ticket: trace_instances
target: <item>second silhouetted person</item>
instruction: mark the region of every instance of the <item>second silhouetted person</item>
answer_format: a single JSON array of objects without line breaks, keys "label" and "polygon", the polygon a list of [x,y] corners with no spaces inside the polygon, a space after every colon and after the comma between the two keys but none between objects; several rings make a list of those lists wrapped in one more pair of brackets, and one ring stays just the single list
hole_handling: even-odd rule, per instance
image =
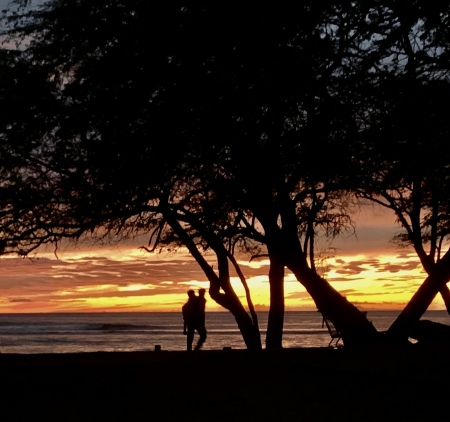
[{"label": "second silhouetted person", "polygon": [[184,329],[183,333],[187,336],[187,350],[192,351],[192,345],[195,333],[196,330],[200,336],[194,350],[199,350],[202,346],[207,336],[207,332],[205,326],[205,308],[206,302],[205,293],[206,293],[205,289],[199,289],[199,296],[196,296],[193,290],[188,290],[188,301],[183,305],[182,310],[184,322]]}]

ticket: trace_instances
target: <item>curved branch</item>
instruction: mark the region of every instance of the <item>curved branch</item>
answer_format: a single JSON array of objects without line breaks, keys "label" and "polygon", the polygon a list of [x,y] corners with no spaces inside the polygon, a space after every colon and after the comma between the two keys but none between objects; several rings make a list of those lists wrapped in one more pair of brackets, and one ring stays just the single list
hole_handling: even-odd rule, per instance
[{"label": "curved branch", "polygon": [[252,319],[255,326],[258,326],[258,319],[251,297],[250,290],[248,286],[247,280],[242,272],[240,267],[236,260],[232,254],[228,254],[228,258],[232,263],[237,273],[244,288],[247,302]]}]

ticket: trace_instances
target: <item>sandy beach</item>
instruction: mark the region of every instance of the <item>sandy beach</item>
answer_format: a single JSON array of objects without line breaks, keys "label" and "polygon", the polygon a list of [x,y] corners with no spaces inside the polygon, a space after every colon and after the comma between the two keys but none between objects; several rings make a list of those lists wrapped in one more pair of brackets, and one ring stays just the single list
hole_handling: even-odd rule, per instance
[{"label": "sandy beach", "polygon": [[2,421],[209,421],[288,421],[292,420],[315,421],[428,421],[446,418],[448,407],[450,364],[448,347],[413,347],[407,350],[351,350],[324,348],[287,349],[250,354],[247,350],[184,352],[109,352],[66,354],[26,355],[0,354],[2,404],[0,413]]}]

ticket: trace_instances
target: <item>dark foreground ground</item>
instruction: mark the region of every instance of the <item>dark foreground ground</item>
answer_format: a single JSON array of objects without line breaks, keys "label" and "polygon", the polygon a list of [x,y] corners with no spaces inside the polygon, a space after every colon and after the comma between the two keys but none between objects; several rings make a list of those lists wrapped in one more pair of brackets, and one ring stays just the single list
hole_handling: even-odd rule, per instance
[{"label": "dark foreground ground", "polygon": [[290,349],[254,354],[247,351],[153,352],[58,354],[50,355],[22,355],[0,354],[0,421],[56,421],[60,422],[77,421],[353,421],[432,421],[449,420],[450,384],[450,347],[423,348],[414,346],[407,350],[384,350],[356,351],[329,349]]}]

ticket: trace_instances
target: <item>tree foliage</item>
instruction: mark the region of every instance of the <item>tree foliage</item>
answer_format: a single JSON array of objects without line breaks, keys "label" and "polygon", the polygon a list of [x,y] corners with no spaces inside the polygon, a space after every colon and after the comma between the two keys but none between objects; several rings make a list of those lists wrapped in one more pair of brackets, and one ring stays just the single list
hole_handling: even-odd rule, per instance
[{"label": "tree foliage", "polygon": [[[348,344],[365,342],[375,337],[375,330],[364,316],[318,274],[315,264],[315,238],[321,233],[333,237],[352,225],[348,199],[351,191],[380,202],[393,209],[417,250],[425,242],[432,242],[431,256],[438,254],[448,230],[446,196],[448,189],[445,172],[448,161],[441,149],[449,134],[438,98],[445,97],[447,86],[448,7],[421,2],[379,1],[362,2],[308,1],[287,5],[261,5],[218,3],[104,0],[93,3],[86,0],[51,0],[42,7],[15,18],[11,36],[27,43],[22,50],[1,52],[16,56],[27,71],[13,71],[20,87],[41,87],[31,99],[17,96],[19,106],[33,102],[24,113],[19,107],[4,117],[3,153],[16,156],[19,164],[5,168],[2,223],[4,250],[26,254],[45,243],[87,235],[124,237],[147,232],[149,250],[168,245],[185,245],[200,264],[210,282],[212,298],[233,312],[242,330],[248,332],[247,345],[257,345],[257,319],[247,290],[250,319],[230,285],[230,265],[246,283],[234,257],[236,248],[256,256],[267,254],[270,259],[271,314],[269,319],[274,347],[280,347],[284,306],[283,277],[287,267],[307,289],[319,309],[335,322]],[[205,249],[215,252],[219,268],[214,272],[202,253]],[[420,202],[412,192],[420,179]],[[19,201],[11,191],[25,193]]]},{"label": "tree foliage", "polygon": [[420,318],[440,290],[447,304],[449,294],[445,285],[450,277],[448,265],[448,208],[450,151],[448,145],[450,130],[447,117],[450,110],[445,99],[449,91],[449,8],[446,4],[434,2],[430,3],[417,1],[413,3],[394,2],[388,3],[392,13],[377,16],[378,20],[383,19],[385,27],[392,28],[380,40],[383,44],[377,69],[367,80],[369,104],[366,122],[367,128],[362,134],[366,137],[359,144],[363,146],[359,161],[362,167],[355,173],[369,177],[360,183],[359,194],[393,210],[403,230],[395,239],[399,244],[412,245],[416,252],[424,269],[429,276],[388,332],[407,337],[411,325]]}]

